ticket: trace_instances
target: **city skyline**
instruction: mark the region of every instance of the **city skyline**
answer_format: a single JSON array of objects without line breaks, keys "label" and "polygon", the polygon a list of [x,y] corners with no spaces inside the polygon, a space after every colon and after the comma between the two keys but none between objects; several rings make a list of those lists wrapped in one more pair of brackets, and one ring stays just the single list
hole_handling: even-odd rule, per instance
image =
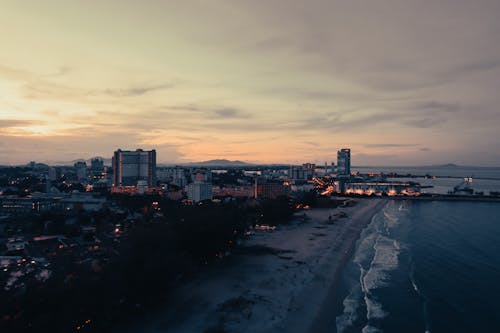
[{"label": "city skyline", "polygon": [[393,1],[363,2],[292,1],[267,3],[223,1],[215,3],[174,1],[142,4],[126,1],[91,4],[85,2],[63,3],[52,1],[2,2],[0,20],[4,35],[0,55],[0,165],[24,164],[31,160],[52,163],[99,156],[109,158],[115,149],[157,149],[159,163],[183,163],[216,159],[239,160],[252,163],[300,164],[306,161],[318,163],[335,160],[337,149],[350,146],[354,165],[430,165],[452,163],[463,165],[499,166],[500,98],[496,90],[500,82],[500,47],[496,41],[500,28],[496,15],[500,10],[500,2],[483,0],[472,3],[451,1],[433,2],[412,1],[402,4]]}]

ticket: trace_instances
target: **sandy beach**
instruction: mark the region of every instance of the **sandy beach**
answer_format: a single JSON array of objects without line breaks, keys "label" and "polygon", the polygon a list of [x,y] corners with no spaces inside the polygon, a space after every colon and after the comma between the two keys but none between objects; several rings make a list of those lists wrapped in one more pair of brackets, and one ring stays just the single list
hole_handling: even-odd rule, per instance
[{"label": "sandy beach", "polygon": [[355,206],[335,209],[313,209],[297,213],[294,220],[290,225],[280,226],[274,231],[257,230],[254,235],[242,242],[241,250],[214,267],[196,277],[175,291],[168,306],[151,314],[135,325],[118,331],[157,333],[190,332],[202,333],[207,332],[319,332],[335,325],[335,317],[328,311],[335,297],[336,285],[344,264],[348,261],[361,231],[370,221],[372,217],[385,204],[385,200],[357,199]]}]

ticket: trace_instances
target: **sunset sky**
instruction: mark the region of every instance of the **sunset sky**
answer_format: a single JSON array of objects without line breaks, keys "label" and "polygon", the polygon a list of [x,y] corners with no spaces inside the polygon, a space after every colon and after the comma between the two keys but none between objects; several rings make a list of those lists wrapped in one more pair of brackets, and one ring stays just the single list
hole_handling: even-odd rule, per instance
[{"label": "sunset sky", "polygon": [[500,1],[431,0],[269,1],[48,1],[0,0],[0,164],[26,163],[31,160],[51,163],[95,156],[110,157],[115,149],[155,148],[160,163],[175,163],[223,158],[250,162],[289,163],[336,161],[336,151],[344,146],[353,149],[353,165],[424,165],[446,163],[493,166],[500,166]]}]

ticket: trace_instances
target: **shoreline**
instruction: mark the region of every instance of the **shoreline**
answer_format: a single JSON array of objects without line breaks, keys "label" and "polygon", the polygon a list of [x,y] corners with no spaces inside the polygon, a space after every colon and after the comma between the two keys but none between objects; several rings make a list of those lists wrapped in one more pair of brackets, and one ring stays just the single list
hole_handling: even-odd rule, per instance
[{"label": "shoreline", "polygon": [[353,257],[356,250],[356,246],[361,237],[362,232],[372,221],[374,216],[384,208],[388,202],[388,200],[381,201],[377,209],[372,210],[366,218],[365,223],[358,233],[357,237],[353,239],[348,252],[342,259],[337,270],[336,269],[335,274],[329,289],[326,295],[319,311],[307,331],[309,333],[328,333],[332,331],[331,327],[336,325],[336,317],[332,315],[333,310],[337,309],[338,305],[342,303],[342,299],[339,299],[339,291],[342,275],[344,272],[345,267]]},{"label": "shoreline", "polygon": [[[317,287],[315,288],[320,294],[315,303],[315,308],[311,308],[308,321],[304,323],[303,313],[299,312],[290,314],[290,320],[284,328],[283,332],[293,332],[297,333],[308,332],[312,333],[331,332],[336,323],[336,317],[332,315],[339,302],[338,293],[342,274],[347,263],[351,260],[355,250],[356,244],[360,237],[362,232],[371,222],[374,215],[381,211],[388,201],[384,200],[371,203],[364,203],[364,207],[357,211],[352,212],[348,218],[352,228],[346,230],[348,235],[342,233],[342,236],[349,236],[344,238],[342,243],[336,245],[336,249],[325,258],[332,261],[328,270],[331,276],[325,289],[320,291]],[[306,294],[304,300],[310,299],[310,294]],[[357,205],[354,206],[354,211],[360,203],[357,198]],[[298,320],[293,318],[302,318]]]},{"label": "shoreline", "polygon": [[373,216],[385,206],[386,200],[355,199],[356,204],[352,207],[338,208],[316,208],[295,214],[292,224],[278,227],[277,231],[256,231],[252,237],[241,242],[239,251],[177,288],[170,298],[170,303],[148,314],[126,327],[117,327],[116,332],[145,332],[149,333],[164,332],[239,332],[326,332],[332,319],[332,304],[336,303],[336,293],[345,264],[352,258],[353,251],[362,231],[371,221]]}]

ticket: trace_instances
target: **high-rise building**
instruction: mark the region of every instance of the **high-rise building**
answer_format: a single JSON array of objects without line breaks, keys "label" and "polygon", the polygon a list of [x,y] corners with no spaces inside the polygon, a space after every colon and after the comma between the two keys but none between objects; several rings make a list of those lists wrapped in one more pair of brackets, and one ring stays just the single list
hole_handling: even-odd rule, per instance
[{"label": "high-rise building", "polygon": [[124,187],[133,187],[137,188],[138,182],[142,187],[145,183],[150,189],[156,185],[156,150],[146,151],[139,149],[135,151],[125,151],[118,149],[114,154],[112,163],[113,165],[113,185],[115,188]]},{"label": "high-rise building", "polygon": [[74,166],[76,170],[76,174],[78,179],[78,181],[83,181],[87,179],[87,167],[86,162],[79,161],[75,163]]},{"label": "high-rise building", "polygon": [[210,170],[206,169],[197,169],[191,171],[191,178],[193,182],[200,182],[211,183],[212,181],[212,173]]},{"label": "high-rise building", "polygon": [[91,171],[96,172],[103,172],[104,170],[104,163],[102,159],[98,158],[95,158],[91,160]]},{"label": "high-rise building", "polygon": [[301,166],[291,166],[289,172],[289,179],[296,180],[310,180],[314,177],[316,165],[312,163],[305,163]]},{"label": "high-rise building", "polygon": [[208,183],[199,182],[195,182],[187,185],[187,193],[188,199],[197,202],[205,200],[211,200],[213,196],[212,188],[212,184]]},{"label": "high-rise building", "polygon": [[351,161],[351,155],[350,157],[351,150],[349,149],[343,148],[337,152],[337,174],[340,175],[350,175]]},{"label": "high-rise building", "polygon": [[48,177],[50,181],[56,181],[57,177],[57,172],[56,168],[52,167],[51,166],[48,170]]},{"label": "high-rise building", "polygon": [[168,182],[171,184],[181,187],[185,187],[187,184],[186,172],[185,169],[179,166],[174,167],[176,168],[158,168],[157,171],[157,179],[163,182]]},{"label": "high-rise building", "polygon": [[312,179],[315,175],[315,173],[316,165],[312,163],[304,163],[302,167],[304,171],[305,177],[308,180]]},{"label": "high-rise building", "polygon": [[95,158],[91,160],[90,173],[93,180],[97,180],[102,179],[106,177],[106,174],[103,160],[99,158]]}]

